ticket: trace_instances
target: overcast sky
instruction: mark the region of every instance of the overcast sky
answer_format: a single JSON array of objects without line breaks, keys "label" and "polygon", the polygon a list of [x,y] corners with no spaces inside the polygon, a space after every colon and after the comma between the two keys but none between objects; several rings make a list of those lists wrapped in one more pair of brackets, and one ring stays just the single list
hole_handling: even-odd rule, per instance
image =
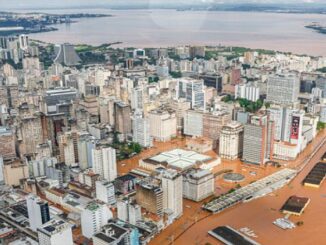
[{"label": "overcast sky", "polygon": [[188,3],[186,4],[194,3],[198,4],[203,3],[249,3],[247,2],[256,3],[317,3],[321,3],[326,4],[326,0],[0,0],[0,4],[1,8],[5,9],[12,8],[36,8],[59,7],[86,6],[94,5],[126,5],[147,4],[151,5],[156,4],[179,4]]}]

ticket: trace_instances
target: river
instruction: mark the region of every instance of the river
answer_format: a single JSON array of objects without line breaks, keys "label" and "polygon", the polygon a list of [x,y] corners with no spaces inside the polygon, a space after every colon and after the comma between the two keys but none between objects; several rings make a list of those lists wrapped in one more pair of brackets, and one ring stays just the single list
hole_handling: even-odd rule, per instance
[{"label": "river", "polygon": [[78,13],[82,12],[110,14],[114,17],[80,19],[77,23],[56,25],[59,30],[54,32],[31,34],[32,38],[51,43],[62,43],[67,42],[75,44],[86,44],[97,45],[105,43],[123,42],[116,46],[129,47],[163,47],[181,45],[215,45],[238,46],[276,50],[311,55],[326,55],[326,36],[304,27],[312,22],[318,22],[326,25],[326,15],[310,14],[295,14],[273,13],[247,12],[178,11],[172,10],[125,10],[93,9],[87,10],[69,9],[67,10],[43,10],[43,12],[54,13]]}]

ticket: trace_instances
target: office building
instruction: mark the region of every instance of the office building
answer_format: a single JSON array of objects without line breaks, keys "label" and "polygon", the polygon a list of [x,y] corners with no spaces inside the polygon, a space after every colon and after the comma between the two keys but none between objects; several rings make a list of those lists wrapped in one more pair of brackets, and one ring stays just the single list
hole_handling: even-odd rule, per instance
[{"label": "office building", "polygon": [[114,123],[115,127],[115,131],[116,131],[122,134],[130,134],[132,129],[131,120],[131,110],[130,106],[122,102],[117,102],[115,103],[114,104],[114,115],[115,121]]},{"label": "office building", "polygon": [[19,35],[19,45],[22,50],[27,50],[29,46],[29,37],[27,35],[21,34],[23,35]]},{"label": "office building", "polygon": [[4,160],[9,159],[15,158],[16,157],[15,140],[14,133],[9,129],[4,127],[0,127],[0,156],[2,156]]},{"label": "office building", "polygon": [[299,78],[293,75],[274,75],[276,76],[271,76],[268,78],[267,85],[267,94],[266,101],[277,104],[292,104],[296,102],[297,102],[299,94],[300,88],[300,82]]},{"label": "office building", "polygon": [[242,161],[253,164],[262,165],[268,160],[272,159],[273,155],[274,137],[274,122],[269,120],[267,115],[256,115],[251,118],[251,124],[246,124],[244,127],[244,137],[243,150],[243,154]]},{"label": "office building", "polygon": [[96,181],[96,198],[101,201],[108,204],[112,205],[116,203],[115,193],[115,189],[113,183],[105,180],[101,180],[103,181]]},{"label": "office building", "polygon": [[143,147],[150,147],[153,145],[153,141],[151,136],[150,133],[150,127],[149,120],[146,118],[144,118],[142,113],[140,112],[135,112],[135,113],[132,119],[133,137],[133,141],[138,143]]},{"label": "office building", "polygon": [[245,84],[237,85],[235,87],[235,99],[240,98],[246,99],[250,101],[256,102],[260,97],[260,91],[259,87],[254,86],[253,84],[248,84],[249,83]]},{"label": "office building", "polygon": [[142,218],[141,213],[141,207],[134,201],[128,198],[124,198],[122,199],[117,201],[117,218],[121,220],[129,223],[136,226],[137,222],[138,220],[139,222]]},{"label": "office building", "polygon": [[222,130],[223,126],[224,126],[231,122],[231,114],[225,111],[215,111],[211,113],[205,113],[203,116],[203,136],[210,139],[214,141],[214,148],[215,148],[217,140],[219,139],[221,130]]},{"label": "office building", "polygon": [[203,80],[197,80],[189,78],[178,79],[176,90],[177,99],[187,99],[185,100],[191,103],[191,108],[194,109],[201,109],[205,110],[206,107],[205,98],[204,84]]},{"label": "office building", "polygon": [[112,214],[108,207],[103,203],[99,201],[91,201],[91,202],[87,204],[83,211],[81,213],[81,223],[82,233],[84,237],[90,238],[96,233],[100,231],[103,226],[107,224],[108,220],[112,218]]},{"label": "office building", "polygon": [[37,231],[37,229],[50,220],[50,215],[48,203],[46,201],[42,200],[38,197],[31,194],[27,197],[27,206],[29,221],[30,228],[34,231]]},{"label": "office building", "polygon": [[74,245],[71,224],[68,223],[62,220],[54,219],[50,221],[42,225],[42,226],[37,229],[38,233],[38,235],[39,245]]},{"label": "office building", "polygon": [[219,155],[220,157],[225,159],[234,160],[242,156],[243,147],[244,127],[242,124],[235,121],[231,121],[233,122],[229,123],[223,127],[220,135],[219,146]]},{"label": "office building", "polygon": [[100,232],[96,233],[92,238],[93,242],[94,245],[125,245],[139,245],[139,240],[138,235],[135,239],[131,240],[131,231],[116,222],[111,221],[103,227]]},{"label": "office building", "polygon": [[92,149],[92,153],[93,171],[98,174],[104,179],[108,181],[114,181],[117,176],[117,168],[116,155],[116,151],[115,149],[110,147],[99,146],[94,149]]},{"label": "office building", "polygon": [[204,113],[201,111],[189,110],[187,111],[186,112],[184,118],[184,134],[190,136],[203,136],[203,121]]},{"label": "office building", "polygon": [[191,169],[184,173],[183,174],[183,197],[197,202],[201,201],[206,198],[214,194],[215,188],[215,180],[214,176],[209,170],[195,169]]},{"label": "office building", "polygon": [[136,200],[139,205],[143,208],[147,210],[147,211],[160,216],[163,214],[163,191],[159,183],[154,179],[150,177],[144,179],[137,183],[136,192]]},{"label": "office building", "polygon": [[162,180],[163,200],[163,207],[164,211],[170,213],[171,211],[173,218],[177,218],[181,216],[183,212],[183,180],[182,175],[177,172],[177,171],[170,169],[163,172]]},{"label": "office building", "polygon": [[150,134],[153,139],[159,141],[163,141],[163,142],[171,140],[171,138],[175,137],[177,133],[177,123],[175,111],[162,108],[158,108],[160,109],[153,110],[148,113],[148,116],[150,128]]}]

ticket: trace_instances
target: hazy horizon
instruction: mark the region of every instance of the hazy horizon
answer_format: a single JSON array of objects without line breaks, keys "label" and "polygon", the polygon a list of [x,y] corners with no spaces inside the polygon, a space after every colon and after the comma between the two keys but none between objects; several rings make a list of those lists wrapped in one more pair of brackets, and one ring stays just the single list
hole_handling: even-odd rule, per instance
[{"label": "hazy horizon", "polygon": [[89,0],[68,0],[70,1],[62,0],[51,1],[47,0],[28,0],[30,1],[22,0],[15,0],[11,1],[5,0],[0,0],[0,4],[4,10],[9,9],[29,9],[38,8],[42,9],[47,8],[63,8],[80,7],[95,6],[104,7],[129,7],[141,6],[152,7],[178,7],[196,5],[201,5],[206,6],[219,4],[222,5],[252,4],[261,5],[273,4],[274,5],[283,5],[290,4],[301,5],[309,7],[319,6],[322,5],[326,5],[326,0],[285,0],[287,1],[277,0],[262,1],[252,0],[232,0],[228,1],[218,0],[94,0],[90,2]]}]

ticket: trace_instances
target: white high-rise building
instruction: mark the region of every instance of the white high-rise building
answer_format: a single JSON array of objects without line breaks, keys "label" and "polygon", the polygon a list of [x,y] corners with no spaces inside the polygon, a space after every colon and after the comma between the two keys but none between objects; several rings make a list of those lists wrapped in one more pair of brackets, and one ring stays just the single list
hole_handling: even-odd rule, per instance
[{"label": "white high-rise building", "polygon": [[188,110],[185,115],[184,120],[184,134],[190,136],[199,136],[197,137],[203,136],[203,118],[204,114],[202,111]]},{"label": "white high-rise building", "polygon": [[164,172],[163,173],[162,179],[163,201],[163,208],[165,211],[172,212],[175,219],[181,216],[183,212],[183,180],[182,175],[180,175],[177,171],[170,169],[169,169]]},{"label": "white high-rise building", "polygon": [[50,220],[50,216],[49,207],[47,202],[32,194],[30,194],[27,198],[27,206],[29,221],[30,227],[33,231],[37,231],[37,228],[41,227],[42,225]]},{"label": "white high-rise building", "polygon": [[131,108],[134,110],[142,110],[144,106],[144,92],[142,87],[138,87],[134,89],[133,89],[131,93]]},{"label": "white high-rise building", "polygon": [[150,129],[149,120],[146,118],[144,118],[141,112],[136,112],[133,117],[132,119],[133,133],[133,141],[139,143],[141,146],[146,147],[150,147],[153,145],[153,141],[151,136],[150,135]]},{"label": "white high-rise building", "polygon": [[163,108],[161,109],[157,109],[149,112],[148,116],[150,127],[150,133],[151,137],[156,140],[165,142],[171,140],[171,138],[176,136],[177,132],[177,121],[175,111],[169,111]]},{"label": "white high-rise building", "polygon": [[137,221],[141,220],[141,207],[135,202],[127,198],[120,200],[118,200],[117,205],[117,215],[119,219],[129,223],[133,225],[136,225]]},{"label": "white high-rise building", "polygon": [[108,181],[114,181],[117,176],[116,150],[114,148],[108,147],[98,147],[94,149],[92,149],[92,153],[93,169],[96,174],[98,174],[104,179]]},{"label": "white high-rise building", "polygon": [[115,189],[113,183],[105,180],[101,180],[103,181],[96,181],[96,198],[108,204],[112,205],[116,203],[115,193]]},{"label": "white high-rise building", "polygon": [[235,98],[243,98],[252,101],[256,102],[259,99],[260,95],[260,91],[259,87],[257,87],[251,84],[242,84],[240,85],[236,85],[235,88]]},{"label": "white high-rise building", "polygon": [[46,223],[38,229],[38,236],[39,244],[42,245],[74,245],[72,233],[71,224],[68,223],[62,220],[59,220],[55,219]]},{"label": "white high-rise building", "polygon": [[238,122],[234,121],[230,123],[223,127],[220,135],[219,146],[219,154],[221,158],[233,160],[240,158],[243,150],[243,140],[244,128],[242,124]]},{"label": "white high-rise building", "polygon": [[29,45],[29,37],[27,35],[21,34],[23,35],[19,35],[19,44],[21,49],[23,50],[27,50]]},{"label": "white high-rise building", "polygon": [[205,98],[204,81],[202,80],[197,80],[189,78],[185,78],[178,80],[176,91],[177,99],[185,98],[188,102],[191,102],[191,108],[194,109],[204,109],[204,111],[206,106],[205,102]]},{"label": "white high-rise building", "polygon": [[300,81],[298,77],[293,75],[276,75],[268,78],[267,85],[267,96],[266,101],[277,104],[291,104],[295,103],[298,99],[299,94],[300,90]]},{"label": "white high-rise building", "polygon": [[103,227],[106,223],[107,225],[108,220],[112,218],[112,214],[108,207],[105,204],[98,201],[90,201],[92,202],[88,203],[84,210],[82,211],[81,216],[81,223],[82,233],[84,237],[90,238],[96,233],[100,231],[101,227]]}]

